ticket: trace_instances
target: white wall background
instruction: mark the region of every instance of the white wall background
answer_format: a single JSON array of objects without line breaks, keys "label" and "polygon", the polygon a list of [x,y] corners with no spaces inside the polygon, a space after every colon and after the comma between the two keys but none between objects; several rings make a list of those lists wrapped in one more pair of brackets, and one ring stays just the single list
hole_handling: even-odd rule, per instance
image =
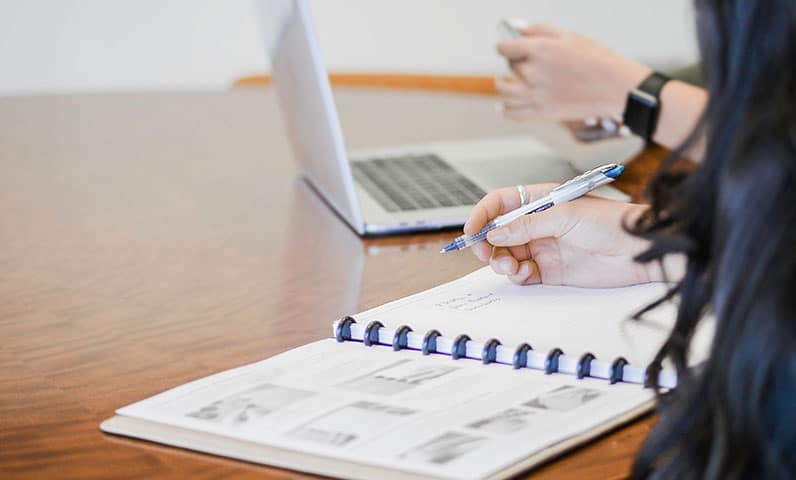
[{"label": "white wall background", "polygon": [[[239,76],[267,71],[264,48],[252,0],[0,0],[0,95],[78,91],[208,88],[226,88]],[[696,60],[691,0],[309,0],[327,66],[333,71],[392,71],[489,74],[503,71],[504,65],[494,54],[497,20],[508,16],[549,23],[590,35],[625,54],[656,67],[671,67]]]}]

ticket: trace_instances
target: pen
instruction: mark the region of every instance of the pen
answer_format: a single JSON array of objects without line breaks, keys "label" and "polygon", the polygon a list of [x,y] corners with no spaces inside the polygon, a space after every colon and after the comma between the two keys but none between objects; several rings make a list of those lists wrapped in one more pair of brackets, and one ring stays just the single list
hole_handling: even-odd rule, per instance
[{"label": "pen", "polygon": [[502,19],[498,25],[498,29],[502,38],[505,39],[515,39],[523,37],[522,29],[528,26],[524,20],[518,19]]},{"label": "pen", "polygon": [[547,195],[542,198],[497,217],[488,223],[478,232],[472,236],[465,235],[459,236],[441,250],[440,253],[462,250],[486,239],[488,232],[502,227],[525,215],[540,212],[558,204],[576,199],[598,187],[611,182],[624,171],[624,166],[616,164],[608,164],[588,171],[558,186]]}]

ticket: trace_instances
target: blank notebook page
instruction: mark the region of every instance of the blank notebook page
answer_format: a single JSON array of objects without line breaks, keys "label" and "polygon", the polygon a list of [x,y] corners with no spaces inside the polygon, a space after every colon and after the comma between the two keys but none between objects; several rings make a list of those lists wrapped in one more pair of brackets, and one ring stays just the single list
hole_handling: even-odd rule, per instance
[{"label": "blank notebook page", "polygon": [[[558,347],[571,356],[589,352],[604,360],[623,356],[632,364],[649,364],[670,330],[676,317],[676,306],[669,302],[644,315],[643,320],[632,320],[632,315],[666,293],[667,284],[653,283],[620,288],[600,289],[539,285],[518,286],[485,267],[450,283],[389,303],[354,316],[359,323],[366,324],[375,319],[391,330],[407,324],[418,334],[437,328],[446,338],[466,333],[475,341],[483,342],[495,337],[507,346],[515,346],[527,341],[535,350],[546,351]],[[707,352],[711,335],[710,328],[702,328],[693,343],[699,357]]]}]

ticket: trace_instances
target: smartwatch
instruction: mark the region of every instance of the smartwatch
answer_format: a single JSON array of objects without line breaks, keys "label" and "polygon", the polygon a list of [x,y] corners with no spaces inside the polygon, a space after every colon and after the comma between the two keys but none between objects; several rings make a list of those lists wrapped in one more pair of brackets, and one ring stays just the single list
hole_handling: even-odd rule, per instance
[{"label": "smartwatch", "polygon": [[653,72],[636,88],[629,92],[623,116],[623,123],[635,134],[650,142],[655,132],[660,111],[660,92],[665,84],[671,78],[658,72]]}]

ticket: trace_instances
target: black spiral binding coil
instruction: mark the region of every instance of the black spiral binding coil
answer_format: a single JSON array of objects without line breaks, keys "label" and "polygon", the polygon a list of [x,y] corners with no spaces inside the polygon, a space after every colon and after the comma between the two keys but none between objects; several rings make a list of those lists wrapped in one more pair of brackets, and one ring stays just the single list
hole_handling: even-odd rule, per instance
[{"label": "black spiral binding coil", "polygon": [[545,374],[550,374],[558,372],[559,366],[559,357],[565,353],[559,348],[553,348],[547,356],[545,362]]},{"label": "black spiral binding coil", "polygon": [[527,366],[527,352],[534,349],[527,343],[522,343],[516,348],[513,358],[513,368],[518,369],[523,368]]},{"label": "black spiral binding coil", "polygon": [[339,321],[335,333],[335,337],[338,342],[343,342],[351,340],[351,325],[355,324],[356,320],[349,316],[347,316]]},{"label": "black spiral binding coil", "polygon": [[590,375],[591,371],[591,362],[596,358],[591,352],[587,352],[579,359],[576,371],[577,378],[581,379]]},{"label": "black spiral binding coil", "polygon": [[501,345],[501,342],[497,338],[492,338],[485,343],[482,352],[482,363],[487,364],[495,362],[496,358],[497,350],[497,346]]},{"label": "black spiral binding coil", "polygon": [[660,364],[653,362],[645,369],[643,383],[644,388],[652,388],[658,383],[658,379],[660,372]]},{"label": "black spiral binding coil", "polygon": [[424,336],[421,347],[421,351],[423,355],[428,355],[432,353],[437,353],[437,344],[436,339],[442,335],[439,331],[434,329],[427,332]]},{"label": "black spiral binding coil", "polygon": [[406,325],[401,325],[396,331],[393,338],[392,347],[394,351],[398,351],[407,347],[408,340],[407,339],[407,334],[412,331],[412,328]]},{"label": "black spiral binding coil", "polygon": [[[338,343],[352,340],[351,326],[357,323],[353,317],[347,316],[338,322],[335,332],[335,338]],[[433,353],[439,353],[437,349],[437,339],[444,335],[435,328],[425,333],[422,342],[421,349],[422,355],[429,355]],[[385,326],[379,321],[375,320],[369,323],[365,329],[362,340],[365,346],[379,345],[379,330]],[[623,357],[618,357],[611,363],[609,378],[610,385],[623,381],[624,369],[630,363]],[[392,343],[393,350],[398,351],[408,347],[408,333],[414,331],[409,325],[401,325],[395,332]],[[485,342],[481,355],[482,363],[487,364],[496,362],[497,348],[502,343],[496,338],[492,338]],[[577,379],[581,379],[591,375],[591,363],[597,358],[588,351],[579,358],[576,370]],[[512,365],[514,369],[526,368],[528,352],[534,349],[527,343],[522,343],[515,349]],[[545,358],[544,370],[546,374],[558,373],[559,369],[559,357],[565,353],[559,348],[553,348]],[[451,357],[455,360],[466,357],[466,345],[472,338],[464,333],[455,338],[451,351]],[[645,369],[643,383],[645,389],[654,386],[653,380],[657,380],[661,370],[660,365],[651,364]]]},{"label": "black spiral binding coil", "polygon": [[468,335],[462,334],[457,336],[453,343],[451,351],[451,356],[454,360],[458,360],[460,358],[466,357],[466,345],[471,339]]},{"label": "black spiral binding coil", "polygon": [[379,341],[379,330],[384,326],[380,321],[374,320],[369,323],[366,327],[363,336],[363,341],[364,345],[369,347],[375,344],[378,345]]},{"label": "black spiral binding coil", "polygon": [[619,357],[612,362],[610,373],[610,384],[614,384],[618,382],[622,381],[624,367],[629,364],[627,360],[623,357]]}]

